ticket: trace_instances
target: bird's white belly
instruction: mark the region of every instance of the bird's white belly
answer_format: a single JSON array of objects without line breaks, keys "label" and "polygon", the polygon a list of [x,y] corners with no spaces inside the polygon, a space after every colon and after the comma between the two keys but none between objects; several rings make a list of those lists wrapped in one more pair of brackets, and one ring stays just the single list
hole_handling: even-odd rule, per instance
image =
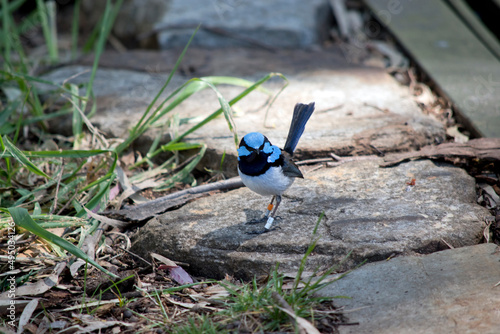
[{"label": "bird's white belly", "polygon": [[284,175],[281,168],[277,167],[271,167],[267,172],[261,175],[257,176],[252,176],[244,175],[238,168],[238,172],[243,182],[248,188],[257,193],[264,196],[271,195],[281,195],[286,189],[290,187],[294,180],[294,178],[288,177]]}]

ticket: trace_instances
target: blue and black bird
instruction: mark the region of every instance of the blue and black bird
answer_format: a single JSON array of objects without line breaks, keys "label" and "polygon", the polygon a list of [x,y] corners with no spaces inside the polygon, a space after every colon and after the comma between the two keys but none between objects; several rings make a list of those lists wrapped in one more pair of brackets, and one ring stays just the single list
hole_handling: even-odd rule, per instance
[{"label": "blue and black bird", "polygon": [[285,190],[291,186],[295,178],[304,178],[296,164],[292,161],[292,157],[299,140],[303,133],[306,125],[315,108],[315,102],[308,104],[303,104],[299,103],[295,105],[293,116],[285,145],[283,149],[271,144],[268,138],[262,134],[257,132],[252,132],[245,135],[240,142],[238,152],[238,172],[244,184],[253,191],[264,196],[273,196],[264,217],[267,221],[265,228],[262,232],[266,232],[270,230],[276,215],[277,210],[281,201],[281,196]]}]

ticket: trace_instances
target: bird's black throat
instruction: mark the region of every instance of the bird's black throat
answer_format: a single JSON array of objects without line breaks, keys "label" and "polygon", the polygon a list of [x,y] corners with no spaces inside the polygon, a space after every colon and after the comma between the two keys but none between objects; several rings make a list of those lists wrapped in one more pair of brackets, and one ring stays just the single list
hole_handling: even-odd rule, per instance
[{"label": "bird's black throat", "polygon": [[281,155],[279,159],[270,164],[267,160],[270,155],[263,153],[265,152],[260,151],[259,154],[252,157],[248,156],[242,156],[238,162],[238,166],[241,172],[247,175],[252,176],[258,176],[263,174],[267,172],[271,167],[276,166],[283,166],[283,158]]}]

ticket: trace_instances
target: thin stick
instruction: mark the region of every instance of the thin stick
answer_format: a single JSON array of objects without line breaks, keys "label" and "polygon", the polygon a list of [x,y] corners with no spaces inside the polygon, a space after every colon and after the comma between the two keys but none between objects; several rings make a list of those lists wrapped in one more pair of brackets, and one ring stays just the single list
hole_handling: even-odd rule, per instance
[{"label": "thin stick", "polygon": [[143,261],[147,264],[152,267],[152,263],[151,263],[140,256],[120,246],[117,247],[124,251],[133,256],[134,256]]},{"label": "thin stick", "polygon": [[327,162],[327,166],[330,167],[335,167],[348,162],[357,161],[375,160],[380,159],[380,157],[375,155],[358,156],[346,157],[341,157],[333,153],[330,153],[330,157],[331,156],[338,162]]},{"label": "thin stick", "polygon": [[58,194],[62,177],[64,169],[64,159],[61,159],[62,161],[60,172],[57,179],[56,189],[54,201],[53,205],[50,210],[50,214],[53,214],[54,210],[57,208],[58,198]]},{"label": "thin stick", "polygon": [[68,200],[64,206],[58,211],[57,215],[61,215],[61,214],[68,206],[76,197],[78,195],[78,191],[77,190],[70,200]]},{"label": "thin stick", "polygon": [[315,158],[317,159],[312,159],[304,160],[296,162],[296,165],[315,164],[316,163],[328,162],[332,162],[332,158]]}]

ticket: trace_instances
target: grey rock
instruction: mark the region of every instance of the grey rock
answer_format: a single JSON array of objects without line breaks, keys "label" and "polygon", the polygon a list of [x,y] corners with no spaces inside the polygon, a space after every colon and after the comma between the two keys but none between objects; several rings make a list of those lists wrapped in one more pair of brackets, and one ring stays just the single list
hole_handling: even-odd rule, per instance
[{"label": "grey rock", "polygon": [[[97,113],[90,121],[109,137],[114,138],[123,138],[127,136],[128,132],[139,120],[151,102],[166,80],[166,74],[147,73],[118,69],[98,69],[93,85],[93,91],[97,101]],[[86,85],[90,78],[91,67],[76,65],[60,68],[45,75],[44,79],[61,85],[66,80],[70,83]],[[71,117],[64,122],[58,120],[51,124],[55,132],[66,134],[71,130]],[[171,88],[162,95],[163,99],[176,88],[183,84],[186,80],[179,76],[172,78]],[[84,95],[86,90],[84,85],[79,94]],[[53,88],[42,85],[42,89]]]},{"label": "grey rock", "polygon": [[[486,209],[475,204],[475,181],[461,169],[445,164],[437,164],[426,160],[406,163],[392,168],[379,168],[376,161],[371,161],[347,163],[335,168],[318,170],[307,174],[305,180],[298,180],[285,194],[278,213],[282,218],[278,230],[257,236],[246,233],[263,227],[244,223],[255,218],[260,218],[270,199],[259,196],[246,188],[200,199],[175,211],[168,212],[148,222],[134,237],[133,251],[146,258],[149,252],[156,252],[178,261],[189,263],[189,272],[207,277],[223,277],[226,273],[244,278],[264,274],[279,261],[282,269],[292,271],[297,269],[301,259],[311,240],[311,234],[321,213],[325,214],[318,228],[319,241],[313,255],[309,259],[309,268],[328,267],[340,263],[351,250],[351,255],[344,261],[342,269],[352,268],[364,261],[380,261],[394,256],[418,253],[429,253],[448,248],[447,244],[457,247],[477,244],[482,236],[485,217],[490,215]],[[412,177],[416,178],[416,185],[408,192],[406,182]]]},{"label": "grey rock", "polygon": [[[328,38],[333,21],[333,16],[327,0],[311,0],[306,2],[298,0],[277,0],[273,1],[257,0],[252,1],[232,0],[215,0],[211,1],[201,0],[125,0],[120,10],[112,32],[126,44],[139,44],[145,46],[158,46],[162,49],[170,49],[174,47],[184,47],[197,26],[202,25],[191,45],[205,47],[256,46],[273,49],[278,47],[295,48],[307,48],[316,47]],[[88,0],[82,3],[82,27],[95,26],[101,17],[105,7],[105,1]]]},{"label": "grey rock", "polygon": [[[377,154],[377,150],[385,153],[405,151],[442,141],[444,137],[443,126],[431,117],[423,115],[409,95],[406,88],[397,85],[393,79],[382,70],[372,69],[342,71],[324,69],[320,71],[297,74],[289,77],[290,84],[276,100],[266,119],[266,109],[256,104],[260,97],[256,94],[237,106],[246,112],[235,118],[239,138],[249,132],[257,131],[266,135],[275,146],[283,147],[286,140],[294,103],[316,101],[316,110],[308,123],[302,138],[297,148],[296,155],[307,158],[325,156],[332,152],[343,155]],[[189,140],[205,142],[212,150],[202,162],[204,166],[214,169],[219,166],[222,155],[226,151],[226,171],[231,177],[236,165],[235,149],[230,135],[222,135],[227,132],[226,122],[222,118],[197,132],[197,136],[192,136]],[[278,85],[274,85],[273,90],[278,91]],[[202,110],[200,105],[196,110]]]},{"label": "grey rock", "polygon": [[343,278],[321,290],[318,295],[327,296],[348,296],[352,299],[335,299],[335,305],[346,311],[355,310],[345,314],[350,322],[359,322],[354,326],[339,326],[340,334],[391,333],[411,334],[472,333],[491,334],[499,332],[500,324],[499,310],[500,300],[500,289],[494,286],[500,279],[500,254],[498,246],[490,243],[473,246],[447,250],[424,256],[400,257],[386,261],[369,264],[355,270]]},{"label": "grey rock", "polygon": [[209,47],[246,46],[258,44],[273,47],[301,48],[319,44],[327,35],[333,17],[326,0],[311,0],[306,2],[299,0],[282,0],[268,1],[264,0],[244,1],[232,1],[218,0],[214,1],[196,0],[171,0],[162,18],[154,25],[158,31],[158,42],[161,49],[168,49],[174,47],[182,47],[186,45],[195,28],[201,23],[202,29],[198,32],[193,41],[193,45]]},{"label": "grey rock", "polygon": [[[166,11],[168,11],[168,1],[162,0],[125,0],[116,18],[113,28],[113,34],[120,39],[126,44],[136,45],[137,43],[144,47],[157,45],[156,38],[143,38],[149,34],[154,30],[155,24],[160,21]],[[81,26],[83,29],[97,25],[103,14],[107,2],[96,0],[88,0],[82,2]]]},{"label": "grey rock", "polygon": [[[266,116],[267,109],[264,105],[268,96],[260,92],[253,92],[234,106],[234,118],[240,138],[248,132],[259,131],[265,134],[273,144],[284,145],[294,104],[315,101],[317,110],[310,120],[296,153],[298,157],[315,157],[324,156],[331,152],[343,155],[375,154],[378,150],[385,153],[409,150],[442,141],[445,137],[443,126],[430,116],[423,115],[406,88],[397,84],[384,70],[350,65],[339,55],[339,51],[310,52],[298,51],[281,51],[271,57],[269,53],[259,51],[239,50],[225,54],[218,51],[197,50],[193,57],[187,57],[189,66],[199,70],[204,75],[233,75],[255,80],[272,71],[281,71],[287,75],[290,84],[277,98]],[[94,91],[97,99],[98,111],[91,121],[110,137],[124,137],[137,122],[166,79],[167,74],[149,73],[119,69],[102,68],[97,73],[94,83]],[[224,152],[226,156],[223,171],[229,176],[235,176],[236,154],[233,138],[222,115],[185,139],[192,142],[205,142],[208,146],[207,154],[199,166],[217,170]],[[215,94],[210,90],[205,90],[189,98],[172,111],[171,115],[178,114],[180,118],[194,118],[200,120],[220,107]],[[156,135],[161,134],[163,144],[170,139],[170,133],[180,133],[196,123],[192,122],[176,128],[163,127],[151,129],[134,146],[145,154]],[[89,77],[87,66],[69,66],[58,69],[46,75],[45,79],[60,83],[78,73],[84,73],[70,80],[75,83],[85,83]],[[50,123],[54,131],[61,133],[71,131],[71,119],[65,122],[57,121]],[[170,93],[189,78],[175,74],[163,97]],[[242,91],[242,87],[220,86],[220,90],[227,99],[231,99]],[[264,86],[275,93],[282,87],[283,81],[273,79]],[[120,65],[113,56],[102,57],[110,65]],[[155,69],[161,63],[148,56],[148,64]]]}]

